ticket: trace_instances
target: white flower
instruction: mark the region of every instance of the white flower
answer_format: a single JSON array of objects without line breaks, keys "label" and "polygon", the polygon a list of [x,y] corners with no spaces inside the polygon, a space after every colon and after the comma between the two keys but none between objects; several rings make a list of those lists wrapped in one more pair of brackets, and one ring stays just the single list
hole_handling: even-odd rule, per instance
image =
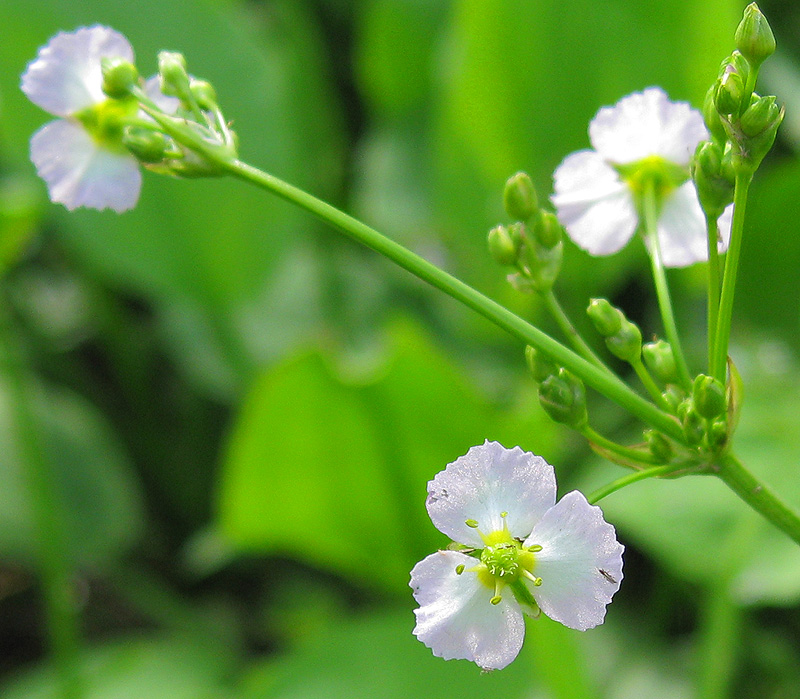
[{"label": "white flower", "polygon": [[[693,182],[689,178],[689,163],[698,144],[709,137],[701,114],[686,103],[669,101],[668,97],[660,88],[653,87],[623,98],[612,107],[601,108],[588,127],[592,149],[569,154],[554,172],[555,193],[552,199],[559,219],[574,242],[593,255],[607,255],[618,251],[630,240],[638,226],[636,170],[648,170],[668,185],[661,192],[661,207],[658,219],[657,234],[664,265],[668,267],[681,267],[708,259],[706,223]],[[728,206],[719,220],[720,251],[726,250],[730,234],[732,206]],[[669,186],[676,173],[682,173],[682,181]],[[621,170],[632,176],[622,177]]]},{"label": "white flower", "polygon": [[122,145],[120,139],[121,119],[137,113],[138,108],[134,102],[111,100],[103,93],[101,58],[119,58],[133,63],[133,49],[124,36],[107,27],[94,26],[54,36],[29,65],[22,77],[21,87],[30,100],[48,112],[62,118],[48,123],[34,134],[31,140],[31,157],[39,175],[46,181],[51,200],[63,204],[70,210],[82,206],[99,209],[110,208],[118,212],[132,208],[138,199],[141,186],[141,175],[137,161]]},{"label": "white flower", "polygon": [[483,669],[502,669],[516,657],[524,640],[524,612],[536,616],[541,611],[570,628],[585,630],[603,623],[606,607],[622,581],[622,545],[617,542],[614,527],[604,521],[600,508],[589,504],[581,493],[573,491],[557,502],[554,470],[542,457],[487,441],[447,466],[428,485],[427,509],[436,528],[466,548],[435,552],[413,567],[410,584],[417,602],[415,635],[440,658],[472,660]]}]

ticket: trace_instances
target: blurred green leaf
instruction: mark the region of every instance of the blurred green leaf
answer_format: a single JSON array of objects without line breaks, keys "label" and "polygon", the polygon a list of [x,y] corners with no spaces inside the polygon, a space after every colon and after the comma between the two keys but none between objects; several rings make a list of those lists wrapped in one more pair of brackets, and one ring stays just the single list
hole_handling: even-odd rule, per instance
[{"label": "blurred green leaf", "polygon": [[[128,639],[111,643],[87,652],[82,670],[85,690],[84,699],[119,699],[167,697],[171,699],[234,699],[238,694],[223,684],[222,680],[231,671],[231,659],[212,643],[200,637],[190,639],[176,638]],[[50,667],[39,667],[7,685],[3,690],[3,699],[51,699],[59,695],[57,682]]]},{"label": "blurred green leaf", "polygon": [[[219,522],[224,533],[239,547],[295,557],[395,590],[405,589],[411,564],[445,542],[428,521],[424,508],[425,482],[470,447],[490,438],[512,445],[534,442],[541,453],[553,439],[551,427],[532,420],[528,410],[520,417],[491,408],[464,379],[458,370],[414,327],[401,322],[391,330],[391,358],[367,380],[345,379],[318,353],[299,356],[263,374],[251,392],[234,429],[220,479]],[[375,565],[375,541],[381,541],[380,566]]]},{"label": "blurred green leaf", "polygon": [[[99,565],[124,553],[142,532],[143,516],[141,494],[124,451],[102,414],[77,395],[49,388],[41,391],[35,404],[42,438],[54,472],[67,539],[73,556],[80,564]],[[35,532],[28,503],[27,481],[18,461],[18,454],[12,435],[10,408],[6,392],[0,384],[0,480],[3,484],[0,494],[0,552],[5,556],[30,561],[36,554]]]}]

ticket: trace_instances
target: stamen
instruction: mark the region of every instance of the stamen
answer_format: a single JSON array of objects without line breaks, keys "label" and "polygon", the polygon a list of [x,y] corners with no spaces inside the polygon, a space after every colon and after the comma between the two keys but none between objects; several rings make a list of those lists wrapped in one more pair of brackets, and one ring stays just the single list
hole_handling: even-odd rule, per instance
[{"label": "stamen", "polygon": [[465,569],[465,565],[463,564],[459,564],[455,569],[455,571],[457,575],[461,575],[464,571]]},{"label": "stamen", "polygon": [[543,580],[539,577],[535,576],[527,570],[523,568],[521,572],[524,577],[531,581],[534,586],[541,586]]},{"label": "stamen", "polygon": [[477,529],[479,525],[477,521],[473,519],[469,519],[465,521],[466,525],[471,528]]}]

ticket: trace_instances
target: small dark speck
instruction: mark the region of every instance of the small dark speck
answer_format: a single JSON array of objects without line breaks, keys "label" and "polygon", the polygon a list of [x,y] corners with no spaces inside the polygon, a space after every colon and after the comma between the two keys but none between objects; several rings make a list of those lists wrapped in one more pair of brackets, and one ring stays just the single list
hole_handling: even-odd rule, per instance
[{"label": "small dark speck", "polygon": [[608,581],[613,584],[617,584],[617,580],[610,574],[606,571],[602,569],[598,569],[598,572]]}]

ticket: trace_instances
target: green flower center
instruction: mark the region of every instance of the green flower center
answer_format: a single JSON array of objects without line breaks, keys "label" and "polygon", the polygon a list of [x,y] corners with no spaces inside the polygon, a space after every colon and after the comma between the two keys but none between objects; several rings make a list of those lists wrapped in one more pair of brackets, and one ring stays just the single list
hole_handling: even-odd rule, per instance
[{"label": "green flower center", "polygon": [[657,210],[660,210],[663,203],[671,194],[674,190],[688,180],[690,175],[687,169],[666,160],[660,156],[653,155],[633,163],[614,166],[618,173],[631,189],[638,210],[642,212],[642,202],[647,195],[655,198]]},{"label": "green flower center", "polygon": [[89,107],[72,115],[86,130],[95,141],[105,149],[117,152],[127,152],[122,143],[123,128],[138,112],[138,103],[133,97],[121,99],[109,99]]}]

